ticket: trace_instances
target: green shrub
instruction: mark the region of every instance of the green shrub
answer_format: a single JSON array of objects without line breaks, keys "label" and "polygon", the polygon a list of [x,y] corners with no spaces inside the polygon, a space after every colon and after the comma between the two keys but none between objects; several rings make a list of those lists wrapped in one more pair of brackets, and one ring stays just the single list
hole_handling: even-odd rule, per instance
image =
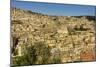
[{"label": "green shrub", "polygon": [[36,56],[35,51],[33,47],[33,46],[27,48],[28,50],[26,51],[28,52],[23,55],[24,56],[19,56],[12,59],[13,61],[13,66],[19,66],[26,65],[30,65],[34,64],[36,60]]},{"label": "green shrub", "polygon": [[[47,64],[48,62],[49,56],[50,58],[50,49],[47,44],[45,44],[42,42],[37,42],[36,44],[35,42],[34,48],[36,52],[35,52],[37,56],[37,59],[38,64]],[[41,55],[42,60],[40,61],[38,61],[39,58],[38,57],[40,57]]]},{"label": "green shrub", "polygon": [[53,63],[61,63],[60,57],[56,58],[53,58]]},{"label": "green shrub", "polygon": [[[12,59],[13,65],[14,66],[19,66],[26,65],[39,64],[47,64],[50,56],[50,48],[47,46],[49,45],[47,45],[42,42],[38,42],[36,43],[34,44],[36,45],[32,45],[26,48],[26,51],[23,56],[19,56]],[[39,58],[40,57],[43,59],[39,60]]]}]

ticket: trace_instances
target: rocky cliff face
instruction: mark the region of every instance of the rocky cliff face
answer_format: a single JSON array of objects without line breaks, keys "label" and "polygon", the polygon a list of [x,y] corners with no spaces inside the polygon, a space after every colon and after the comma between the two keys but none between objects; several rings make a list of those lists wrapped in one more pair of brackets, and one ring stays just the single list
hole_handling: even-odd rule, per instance
[{"label": "rocky cliff face", "polygon": [[[95,49],[96,51],[95,44],[95,25],[96,23],[94,19],[93,19],[90,17],[87,18],[86,16],[74,17],[76,16],[50,16],[37,13],[20,9],[14,8],[12,8],[11,11],[11,28],[12,46],[12,57],[17,55],[18,56],[23,56],[26,49],[23,48],[33,45],[34,47],[35,43],[40,42],[45,43],[50,49],[50,54],[51,58],[54,57],[59,56],[61,63],[69,62],[84,61],[94,61],[95,59]],[[16,50],[17,54],[14,53]],[[37,64],[39,64],[38,62]]]}]

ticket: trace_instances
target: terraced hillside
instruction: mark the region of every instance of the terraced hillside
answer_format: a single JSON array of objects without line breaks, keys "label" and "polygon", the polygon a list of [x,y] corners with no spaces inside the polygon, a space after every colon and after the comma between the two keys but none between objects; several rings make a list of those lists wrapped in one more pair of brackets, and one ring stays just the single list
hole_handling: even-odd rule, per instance
[{"label": "terraced hillside", "polygon": [[43,64],[60,63],[74,62],[89,61],[95,61],[95,52],[96,48],[95,39],[95,26],[96,22],[95,21],[95,17],[91,16],[54,16],[44,15],[39,13],[31,12],[31,11],[14,8],[12,8],[11,11],[11,47],[12,55],[11,53],[12,61],[12,65],[24,65],[39,64]]}]

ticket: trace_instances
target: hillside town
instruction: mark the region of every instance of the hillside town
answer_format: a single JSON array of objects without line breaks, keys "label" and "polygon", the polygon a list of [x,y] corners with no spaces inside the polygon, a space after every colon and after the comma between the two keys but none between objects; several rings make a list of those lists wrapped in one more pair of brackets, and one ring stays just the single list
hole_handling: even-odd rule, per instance
[{"label": "hillside town", "polygon": [[[30,63],[31,61],[33,62],[29,64],[44,64],[59,63],[63,63],[78,62],[95,61],[96,59],[96,45],[95,41],[96,31],[96,24],[95,17],[93,16],[60,16],[46,15],[39,13],[33,12],[29,10],[25,10],[17,8],[11,8],[11,51],[12,65],[18,65],[17,60],[15,60],[24,56],[24,55],[29,53],[31,54],[30,58],[33,57],[33,60],[29,60]],[[29,47],[33,47],[31,51],[33,50],[35,51],[31,53],[27,51]],[[19,65],[23,65],[27,64],[28,65],[27,63],[19,63]]]}]

